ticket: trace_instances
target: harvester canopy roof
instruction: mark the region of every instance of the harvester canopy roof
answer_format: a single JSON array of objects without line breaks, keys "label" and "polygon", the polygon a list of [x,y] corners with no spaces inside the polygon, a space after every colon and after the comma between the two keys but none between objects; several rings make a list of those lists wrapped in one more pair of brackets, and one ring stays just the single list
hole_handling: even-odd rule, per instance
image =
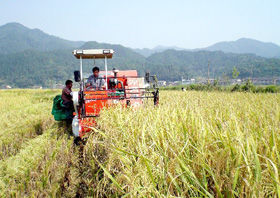
[{"label": "harvester canopy roof", "polygon": [[109,49],[86,49],[84,50],[74,50],[73,53],[74,56],[79,59],[81,56],[82,58],[83,59],[104,59],[106,55],[107,58],[112,58],[114,51],[115,50]]}]

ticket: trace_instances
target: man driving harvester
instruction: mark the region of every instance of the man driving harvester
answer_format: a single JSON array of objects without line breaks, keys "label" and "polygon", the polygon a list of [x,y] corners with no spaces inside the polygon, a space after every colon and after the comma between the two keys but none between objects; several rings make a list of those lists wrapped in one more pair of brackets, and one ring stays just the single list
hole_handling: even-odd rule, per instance
[{"label": "man driving harvester", "polygon": [[104,79],[99,77],[99,67],[94,67],[92,70],[93,74],[89,76],[89,77],[86,84],[86,88],[90,88],[98,90],[102,90],[105,84],[105,80]]}]

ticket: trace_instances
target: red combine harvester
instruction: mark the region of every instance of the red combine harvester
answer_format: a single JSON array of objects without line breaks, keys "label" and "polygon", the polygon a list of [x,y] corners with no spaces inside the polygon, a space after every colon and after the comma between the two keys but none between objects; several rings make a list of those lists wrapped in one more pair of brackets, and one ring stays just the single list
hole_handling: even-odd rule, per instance
[{"label": "red combine harvester", "polygon": [[[78,59],[80,59],[80,70],[74,72],[75,81],[80,83],[80,92],[73,92],[73,100],[75,111],[75,116],[72,123],[72,130],[75,137],[85,137],[86,133],[91,131],[94,126],[96,125],[95,118],[99,116],[101,110],[105,107],[109,107],[118,104],[120,104],[126,107],[128,106],[135,107],[140,106],[144,103],[146,99],[153,99],[154,105],[157,105],[159,101],[159,93],[156,76],[150,76],[148,72],[144,77],[139,77],[136,70],[129,70],[119,71],[115,69],[111,71],[107,71],[107,60],[113,57],[114,51],[111,49],[89,49],[87,50],[74,50],[73,55]],[[100,71],[99,77],[105,79],[105,86],[101,89],[96,89],[86,88],[85,83],[86,78],[83,75],[83,59],[104,59],[104,64],[105,66],[104,71]]]}]

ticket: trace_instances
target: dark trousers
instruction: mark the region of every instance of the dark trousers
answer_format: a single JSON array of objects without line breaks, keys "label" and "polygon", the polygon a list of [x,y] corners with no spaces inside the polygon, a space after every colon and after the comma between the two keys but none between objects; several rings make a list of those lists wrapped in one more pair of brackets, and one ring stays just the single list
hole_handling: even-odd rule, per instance
[{"label": "dark trousers", "polygon": [[72,123],[72,120],[74,116],[73,117],[74,108],[73,101],[69,101],[67,102],[63,102],[64,108],[65,108],[65,112],[67,115],[67,120],[71,121]]},{"label": "dark trousers", "polygon": [[68,102],[63,102],[63,104],[65,107],[65,109],[69,110],[73,110],[74,112],[74,108],[73,101],[66,101]]}]

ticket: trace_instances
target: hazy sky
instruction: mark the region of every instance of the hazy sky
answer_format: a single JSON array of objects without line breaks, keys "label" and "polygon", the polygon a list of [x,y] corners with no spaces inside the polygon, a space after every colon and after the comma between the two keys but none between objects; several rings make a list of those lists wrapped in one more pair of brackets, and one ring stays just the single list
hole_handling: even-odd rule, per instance
[{"label": "hazy sky", "polygon": [[273,42],[280,45],[280,0],[187,0],[87,0],[48,0],[44,1],[40,0],[0,0],[0,26],[9,22],[18,22],[30,28],[38,28],[49,34],[55,35],[70,40],[80,40],[87,41],[91,40],[102,42],[113,43],[135,48],[152,47],[159,45],[170,46],[176,46],[186,48],[198,48],[205,47],[220,41],[225,41],[236,40],[242,37],[251,38],[267,42]]}]

